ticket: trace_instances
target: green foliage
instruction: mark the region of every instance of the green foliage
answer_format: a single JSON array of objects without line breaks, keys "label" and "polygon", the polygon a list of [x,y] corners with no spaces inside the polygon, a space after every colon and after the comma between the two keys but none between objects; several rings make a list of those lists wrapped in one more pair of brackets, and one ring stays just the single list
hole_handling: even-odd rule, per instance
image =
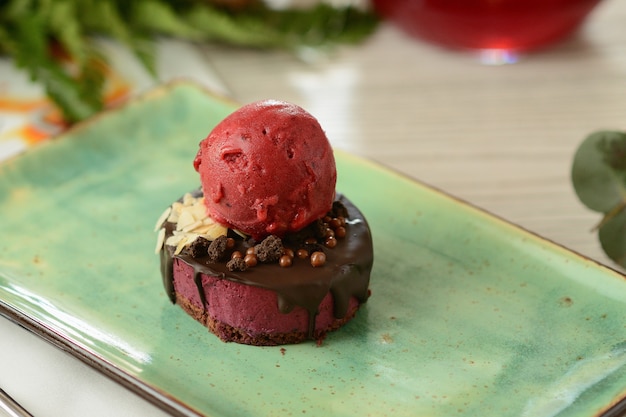
[{"label": "green foliage", "polygon": [[27,72],[33,80],[42,83],[48,95],[62,111],[69,123],[86,118],[102,109],[103,103],[103,91],[105,80],[106,57],[98,48],[94,37],[103,36],[115,39],[128,47],[150,73],[154,74],[154,39],[158,36],[170,36],[197,42],[211,41],[246,47],[295,49],[301,46],[319,46],[331,43],[353,43],[361,40],[374,30],[378,21],[372,13],[360,11],[351,7],[335,8],[322,3],[308,10],[272,10],[259,3],[252,3],[245,8],[231,9],[217,6],[205,0],[0,0],[0,53],[11,56],[18,67]]},{"label": "green foliage", "polygon": [[603,217],[597,227],[600,241],[603,249],[610,258],[622,267],[626,267],[626,133],[617,131],[599,131],[588,136],[578,148],[574,158],[571,175],[573,186],[580,201],[592,210],[602,213]]}]

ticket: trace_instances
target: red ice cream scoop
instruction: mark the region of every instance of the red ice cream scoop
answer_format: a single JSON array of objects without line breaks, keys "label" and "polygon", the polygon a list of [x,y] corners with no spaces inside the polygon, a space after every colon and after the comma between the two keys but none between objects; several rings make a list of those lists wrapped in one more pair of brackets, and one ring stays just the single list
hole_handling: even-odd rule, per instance
[{"label": "red ice cream scoop", "polygon": [[324,132],[316,119],[301,107],[283,101],[265,100],[243,106],[220,122],[200,144],[200,148],[194,161],[194,166],[200,177],[208,214],[218,222],[251,235],[257,240],[271,234],[281,236],[288,232],[299,230],[324,215],[331,209],[335,194],[336,168],[332,149]]}]

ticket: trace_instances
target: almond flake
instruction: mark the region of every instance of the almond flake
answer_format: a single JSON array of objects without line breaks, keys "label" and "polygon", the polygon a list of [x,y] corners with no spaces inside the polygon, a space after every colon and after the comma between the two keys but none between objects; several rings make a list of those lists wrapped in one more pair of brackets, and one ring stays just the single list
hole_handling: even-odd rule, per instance
[{"label": "almond flake", "polygon": [[213,218],[207,216],[203,219],[202,220],[202,224],[205,225],[213,225],[217,223],[212,219]]},{"label": "almond flake", "polygon": [[191,245],[195,240],[201,236],[200,234],[196,233],[188,233],[187,236],[187,245]]},{"label": "almond flake", "polygon": [[194,217],[196,219],[203,219],[207,217],[206,210],[205,206],[201,204],[195,204],[188,209]]},{"label": "almond flake", "polygon": [[221,236],[223,236],[227,235],[227,228],[218,224],[216,224],[207,232],[207,236],[209,236],[209,240],[214,240]]},{"label": "almond flake", "polygon": [[165,244],[168,246],[177,246],[180,241],[184,238],[184,235],[173,235],[171,236],[170,236],[165,240]]},{"label": "almond flake", "polygon": [[213,226],[211,225],[199,225],[199,226],[193,229],[193,232],[201,235],[205,235],[211,230]]},{"label": "almond flake", "polygon": [[157,238],[157,242],[155,250],[155,254],[158,254],[163,247],[165,239],[165,234],[166,232],[164,228],[161,228],[158,233]]},{"label": "almond flake", "polygon": [[178,202],[174,202],[171,207],[171,213],[168,219],[169,222],[176,223],[178,220],[182,207],[182,203]]},{"label": "almond flake", "polygon": [[192,196],[191,193],[186,193],[183,197],[183,205],[185,206],[189,206],[196,202],[197,199]]},{"label": "almond flake", "polygon": [[176,247],[175,252],[174,250],[174,255],[176,255],[180,254],[180,253],[185,246],[187,242],[187,238],[188,237],[184,236],[183,237]]},{"label": "almond flake", "polygon": [[194,198],[190,193],[186,193],[180,201],[175,202],[162,214],[157,223],[158,228],[166,221],[176,223],[176,229],[172,231],[172,235],[165,239],[165,229],[161,229],[157,238],[157,253],[164,245],[175,247],[174,255],[178,255],[187,246],[201,236],[209,240],[214,240],[221,236],[227,235],[228,228],[218,223],[206,214],[206,208],[204,204],[204,197],[198,198]]},{"label": "almond flake", "polygon": [[180,214],[177,224],[176,230],[182,230],[188,226],[194,223],[196,220],[190,212],[186,210],[183,210]]},{"label": "almond flake", "polygon": [[155,233],[160,228],[169,216],[172,210],[171,206],[169,206],[161,215],[157,221],[154,229]]},{"label": "almond flake", "polygon": [[193,231],[198,227],[202,225],[202,221],[201,220],[197,220],[192,223],[186,226],[181,229],[180,230],[184,232],[189,232]]}]

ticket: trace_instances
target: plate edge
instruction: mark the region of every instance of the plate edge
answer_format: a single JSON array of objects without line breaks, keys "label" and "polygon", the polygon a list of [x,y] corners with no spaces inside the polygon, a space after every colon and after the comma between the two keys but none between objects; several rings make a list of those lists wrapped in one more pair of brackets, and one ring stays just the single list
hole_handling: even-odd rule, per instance
[{"label": "plate edge", "polygon": [[37,320],[25,313],[7,304],[0,300],[0,315],[74,358],[79,360],[96,371],[128,389],[135,394],[152,404],[174,416],[202,416],[202,414],[168,395],[134,377],[130,374],[112,364],[83,346],[65,337],[46,324]]},{"label": "plate edge", "polygon": [[476,213],[478,213],[500,224],[508,226],[515,230],[516,232],[531,236],[535,239],[544,243],[553,248],[570,254],[582,261],[590,263],[602,270],[610,273],[618,278],[623,279],[626,283],[626,271],[621,271],[615,266],[603,263],[566,246],[505,218],[473,203],[417,178],[389,166],[375,159],[363,156],[353,154],[343,150],[335,149],[334,152],[341,155],[343,159],[351,159],[356,162],[368,165],[374,169],[377,169],[397,178],[399,180],[430,191],[448,200],[456,203]]}]

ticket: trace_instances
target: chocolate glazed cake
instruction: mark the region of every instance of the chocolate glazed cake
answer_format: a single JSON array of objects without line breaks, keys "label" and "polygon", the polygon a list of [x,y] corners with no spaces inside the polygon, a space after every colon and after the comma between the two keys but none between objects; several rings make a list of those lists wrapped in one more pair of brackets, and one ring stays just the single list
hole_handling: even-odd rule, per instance
[{"label": "chocolate glazed cake", "polygon": [[[198,190],[187,195],[167,210],[157,224],[160,230],[157,248],[160,252],[161,268],[164,287],[170,299],[222,340],[253,345],[277,345],[298,343],[310,339],[320,343],[328,332],[337,329],[350,320],[369,296],[369,282],[373,259],[372,240],[367,222],[360,211],[344,196],[338,195],[330,212],[323,218],[296,232],[288,233],[281,238],[271,235],[260,241],[210,222],[203,224],[203,218],[187,220],[188,225],[181,227],[184,208],[204,207],[202,191]],[[218,236],[212,240],[197,236],[199,231]]]}]

